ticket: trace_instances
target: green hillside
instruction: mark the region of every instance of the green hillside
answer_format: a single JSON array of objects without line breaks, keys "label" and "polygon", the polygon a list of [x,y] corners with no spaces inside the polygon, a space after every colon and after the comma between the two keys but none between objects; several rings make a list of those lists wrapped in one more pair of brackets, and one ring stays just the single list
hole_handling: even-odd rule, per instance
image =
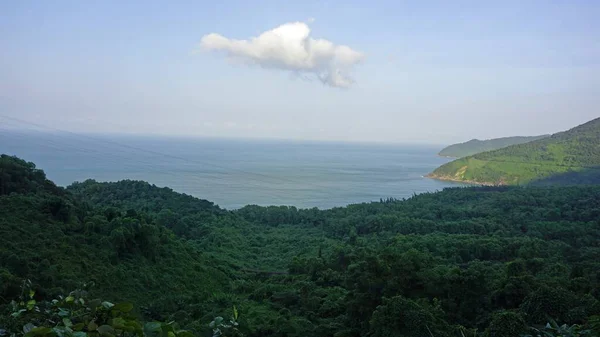
[{"label": "green hillside", "polygon": [[510,185],[531,183],[542,184],[556,183],[571,184],[579,184],[600,183],[600,117],[567,131],[558,133],[546,138],[527,143],[511,146],[458,159],[436,169],[429,177],[445,180],[461,181],[486,184]]},{"label": "green hillside", "polygon": [[498,149],[513,145],[521,144],[549,137],[549,135],[543,135],[539,136],[535,136],[525,137],[523,136],[507,137],[485,140],[472,139],[472,140],[462,143],[451,145],[441,150],[438,155],[446,157],[452,157],[459,158],[473,155],[479,153]]},{"label": "green hillside", "polygon": [[[1,156],[0,163],[0,334],[31,337],[190,336],[171,327],[175,323],[197,336],[214,335],[208,324],[216,316],[230,317],[238,314],[239,330],[223,336],[480,336],[517,336],[530,332],[528,327],[554,320],[575,325],[572,329],[597,329],[600,306],[600,187],[480,187],[447,189],[441,192],[422,194],[406,200],[388,200],[323,210],[280,206],[264,207],[250,205],[235,211],[223,210],[212,203],[138,181],[101,183],[90,180],[63,189],[52,184],[35,165],[13,157]],[[136,306],[131,315],[149,323],[137,334],[128,331],[138,325],[115,315],[132,309],[121,301],[130,301]],[[118,310],[86,300],[79,301],[82,292],[68,293],[86,287],[90,298],[100,297],[117,305]],[[162,329],[160,335],[146,330],[147,326]],[[80,315],[79,304],[93,307]],[[57,319],[47,319],[58,304]],[[155,320],[174,323],[158,326]],[[100,328],[95,322],[107,322]]]},{"label": "green hillside", "polygon": [[0,245],[0,277],[2,284],[0,299],[11,299],[19,294],[21,282],[25,279],[35,280],[38,296],[51,297],[76,289],[84,283],[95,282],[95,290],[99,296],[125,299],[149,305],[156,299],[166,299],[165,294],[169,294],[174,298],[188,296],[206,297],[218,291],[231,280],[214,266],[210,257],[202,254],[198,247],[187,244],[173,235],[172,231],[156,223],[151,215],[138,209],[125,210],[108,207],[95,207],[48,181],[44,173],[32,164],[13,157],[2,155],[0,159]]}]

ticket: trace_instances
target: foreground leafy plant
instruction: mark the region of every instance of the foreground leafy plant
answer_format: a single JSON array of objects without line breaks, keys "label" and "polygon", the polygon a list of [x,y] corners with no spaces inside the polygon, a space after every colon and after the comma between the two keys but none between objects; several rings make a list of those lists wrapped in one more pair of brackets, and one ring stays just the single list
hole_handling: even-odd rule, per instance
[{"label": "foreground leafy plant", "polygon": [[229,321],[230,322],[225,322],[223,317],[219,316],[214,319],[209,325],[210,328],[213,329],[213,337],[228,337],[243,336],[238,329],[239,323],[237,322],[238,316],[238,312],[236,307],[234,305],[233,310],[233,314]]},{"label": "foreground leafy plant", "polygon": [[179,329],[176,323],[151,322],[141,323],[133,312],[134,306],[128,302],[123,302],[115,304],[97,299],[88,299],[88,292],[84,290],[77,290],[51,301],[38,302],[34,299],[35,293],[31,288],[31,282],[25,280],[20,300],[11,302],[12,310],[11,316],[12,323],[8,330],[2,329],[4,334],[13,337],[117,337],[191,337],[195,336],[189,331]]},{"label": "foreground leafy plant", "polygon": [[551,319],[544,327],[540,328],[530,327],[533,333],[528,335],[524,335],[521,337],[577,337],[586,336],[595,337],[600,336],[600,316],[592,316],[586,325],[575,324],[571,325],[564,324],[560,325],[555,321]]}]

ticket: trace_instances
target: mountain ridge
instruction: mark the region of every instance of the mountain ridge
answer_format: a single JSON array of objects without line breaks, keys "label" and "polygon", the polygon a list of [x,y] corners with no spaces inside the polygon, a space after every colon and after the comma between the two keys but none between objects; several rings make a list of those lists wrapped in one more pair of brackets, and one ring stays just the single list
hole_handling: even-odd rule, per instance
[{"label": "mountain ridge", "polygon": [[[585,171],[585,183],[600,181],[593,176],[600,164],[600,117],[565,131],[557,133],[545,138],[526,143],[510,146],[500,149],[480,153],[455,160],[439,167],[427,176],[434,179],[492,185],[516,185],[532,183],[542,183],[547,179],[566,174],[570,176],[569,183],[578,183],[573,173]],[[552,183],[562,183],[554,178]]]},{"label": "mountain ridge", "polygon": [[547,135],[533,136],[520,136],[504,137],[481,140],[477,139],[472,139],[466,142],[449,145],[440,151],[438,155],[443,157],[458,158],[464,157],[483,152],[491,151],[513,145],[516,145],[542,139],[550,136],[548,133]]}]

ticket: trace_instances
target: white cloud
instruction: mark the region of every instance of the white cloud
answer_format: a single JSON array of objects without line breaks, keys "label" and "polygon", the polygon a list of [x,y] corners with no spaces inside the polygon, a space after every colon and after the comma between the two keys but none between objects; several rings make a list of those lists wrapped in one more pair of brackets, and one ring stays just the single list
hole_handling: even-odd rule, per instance
[{"label": "white cloud", "polygon": [[249,64],[255,64],[267,68],[273,68],[294,71],[315,77],[325,84],[335,87],[350,87],[353,81],[349,74],[353,67],[364,59],[364,55],[344,45],[336,45],[325,39],[315,39],[310,36],[311,31],[309,26],[304,21],[284,24],[274,29],[267,31],[256,37],[246,40],[237,40],[228,38],[216,33],[208,34],[202,37],[201,46],[204,50],[215,51],[223,51],[232,59]]}]

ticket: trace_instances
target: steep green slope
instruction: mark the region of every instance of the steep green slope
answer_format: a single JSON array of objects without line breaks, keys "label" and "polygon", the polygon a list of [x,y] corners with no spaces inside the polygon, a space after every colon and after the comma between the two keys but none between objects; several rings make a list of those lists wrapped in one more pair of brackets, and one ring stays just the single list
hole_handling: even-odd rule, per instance
[{"label": "steep green slope", "polygon": [[507,137],[484,140],[473,139],[467,142],[451,145],[441,150],[438,155],[446,157],[452,157],[459,158],[473,155],[478,153],[495,150],[513,145],[521,144],[549,137],[551,135],[542,135],[540,136],[531,136],[527,137],[523,136]]},{"label": "steep green slope", "polygon": [[600,187],[488,187],[447,189],[441,192],[422,194],[406,200],[389,200],[324,210],[250,206],[234,211],[224,211],[211,203],[142,182],[99,183],[91,180],[63,189],[53,186],[35,166],[7,156],[0,163],[0,185],[6,188],[0,198],[0,327],[12,327],[9,301],[18,296],[21,280],[32,279],[37,301],[77,288],[84,282],[95,281],[92,293],[110,301],[132,300],[145,320],[176,321],[199,336],[209,333],[207,324],[217,315],[228,317],[234,304],[239,314],[240,330],[247,336],[461,336],[513,336],[528,332],[526,325],[545,324],[550,316],[561,323],[584,324],[600,311]]},{"label": "steep green slope", "polygon": [[456,160],[441,166],[428,176],[430,177],[445,180],[462,181],[485,184],[496,184],[505,185],[534,183],[600,183],[600,118],[599,118],[564,132],[558,133],[546,138],[528,143],[510,146],[502,149],[481,153]]},{"label": "steep green slope", "polygon": [[97,295],[134,301],[139,304],[150,305],[156,301],[174,301],[181,297],[192,296],[199,298],[208,298],[215,292],[220,292],[230,280],[211,263],[210,258],[203,255],[198,248],[177,238],[166,228],[155,223],[140,210],[126,212],[102,208],[94,208],[47,180],[43,171],[36,169],[35,165],[16,158],[3,155],[0,159],[0,238],[0,299],[10,299],[19,294],[21,281],[30,278],[36,285],[39,296],[57,296],[90,282],[95,283],[94,291]]}]

